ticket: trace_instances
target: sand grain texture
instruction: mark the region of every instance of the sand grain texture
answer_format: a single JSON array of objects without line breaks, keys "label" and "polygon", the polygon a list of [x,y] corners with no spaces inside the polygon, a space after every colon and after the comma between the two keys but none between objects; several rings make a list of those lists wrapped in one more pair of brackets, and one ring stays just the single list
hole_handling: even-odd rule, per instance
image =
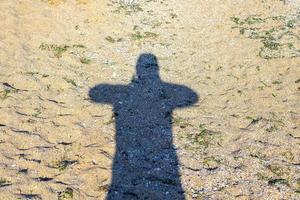
[{"label": "sand grain texture", "polygon": [[127,84],[132,80],[136,60],[141,53],[150,52],[157,56],[161,67],[160,77],[167,82],[184,85],[194,90],[201,97],[195,106],[174,111],[173,119],[173,137],[180,163],[181,182],[186,194],[186,199],[300,199],[300,122],[299,118],[300,60],[300,9],[298,1],[260,0],[247,1],[233,0],[188,0],[183,2],[174,0],[143,0],[128,4],[105,0],[34,0],[0,1],[0,190],[0,199],[104,199],[111,179],[111,168],[115,144],[115,130],[111,106],[96,104],[89,99],[88,91],[98,83]]}]

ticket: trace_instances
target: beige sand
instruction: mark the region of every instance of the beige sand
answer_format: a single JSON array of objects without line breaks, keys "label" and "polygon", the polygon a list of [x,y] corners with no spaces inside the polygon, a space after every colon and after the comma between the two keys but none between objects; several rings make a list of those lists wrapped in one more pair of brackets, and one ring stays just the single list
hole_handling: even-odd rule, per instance
[{"label": "beige sand", "polygon": [[137,56],[144,52],[151,52],[159,58],[162,79],[168,82],[184,85],[196,91],[201,98],[196,106],[175,111],[173,122],[175,143],[180,161],[181,180],[188,199],[300,199],[300,167],[299,95],[300,85],[300,8],[297,0],[284,1],[276,0],[213,0],[189,0],[185,1],[171,0],[142,0],[130,5],[108,0],[1,0],[0,5],[0,80],[1,84],[0,105],[0,199],[104,199],[110,182],[112,158],[114,154],[114,127],[111,106],[95,104],[89,100],[88,90],[98,83],[126,84],[131,81]]}]

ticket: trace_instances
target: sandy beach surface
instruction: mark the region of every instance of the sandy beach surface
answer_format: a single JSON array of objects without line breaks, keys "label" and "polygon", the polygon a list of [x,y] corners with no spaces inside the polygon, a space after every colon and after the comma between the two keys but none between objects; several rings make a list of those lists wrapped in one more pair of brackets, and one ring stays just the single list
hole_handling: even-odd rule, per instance
[{"label": "sandy beach surface", "polygon": [[[0,5],[0,200],[27,199],[47,200],[56,199],[70,199],[81,200],[105,199],[111,184],[116,144],[116,117],[111,104],[103,104],[93,101],[88,92],[98,84],[127,85],[133,82],[137,60],[142,53],[150,53],[156,56],[160,69],[160,78],[165,82],[186,87],[198,95],[198,100],[192,105],[173,110],[169,128],[172,134],[172,141],[178,160],[178,172],[186,200],[233,199],[245,200],[250,199],[300,199],[300,97],[300,4],[298,0],[156,0],[116,1],[112,0],[1,0]],[[172,187],[173,182],[162,178],[152,179],[157,185]],[[126,199],[147,199],[132,190]],[[148,193],[148,199],[161,199],[154,193]],[[144,113],[145,119],[149,119],[150,113]]]}]

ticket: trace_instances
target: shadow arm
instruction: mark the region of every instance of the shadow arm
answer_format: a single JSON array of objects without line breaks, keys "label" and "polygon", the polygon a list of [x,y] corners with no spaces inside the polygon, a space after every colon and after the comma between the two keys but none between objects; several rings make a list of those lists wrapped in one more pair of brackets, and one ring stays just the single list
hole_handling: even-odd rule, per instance
[{"label": "shadow arm", "polygon": [[180,86],[176,85],[172,87],[171,88],[172,104],[177,108],[181,108],[191,106],[197,102],[199,98],[196,92],[195,92],[191,89],[185,86]]},{"label": "shadow arm", "polygon": [[114,99],[115,101],[114,95],[115,97],[115,87],[117,87],[112,85],[106,84],[100,84],[95,86],[89,90],[89,95],[90,99],[94,102],[108,104],[113,104]]}]

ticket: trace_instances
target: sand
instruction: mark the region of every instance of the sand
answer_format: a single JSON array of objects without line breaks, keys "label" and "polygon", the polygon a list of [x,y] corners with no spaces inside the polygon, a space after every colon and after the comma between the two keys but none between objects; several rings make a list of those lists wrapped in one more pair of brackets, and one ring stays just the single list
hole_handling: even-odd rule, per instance
[{"label": "sand", "polygon": [[112,177],[112,166],[115,150],[115,123],[111,105],[96,103],[89,98],[89,90],[100,83],[129,85],[134,75],[136,62],[141,53],[152,53],[158,58],[161,79],[169,83],[183,85],[197,93],[199,100],[193,106],[174,110],[172,126],[173,140],[178,158],[181,183],[187,199],[300,199],[300,121],[299,116],[300,68],[300,7],[297,0],[254,0],[250,1],[232,0],[189,0],[185,1],[165,0],[115,1],[101,0],[10,0],[0,2],[0,135],[0,199],[105,199]]}]

